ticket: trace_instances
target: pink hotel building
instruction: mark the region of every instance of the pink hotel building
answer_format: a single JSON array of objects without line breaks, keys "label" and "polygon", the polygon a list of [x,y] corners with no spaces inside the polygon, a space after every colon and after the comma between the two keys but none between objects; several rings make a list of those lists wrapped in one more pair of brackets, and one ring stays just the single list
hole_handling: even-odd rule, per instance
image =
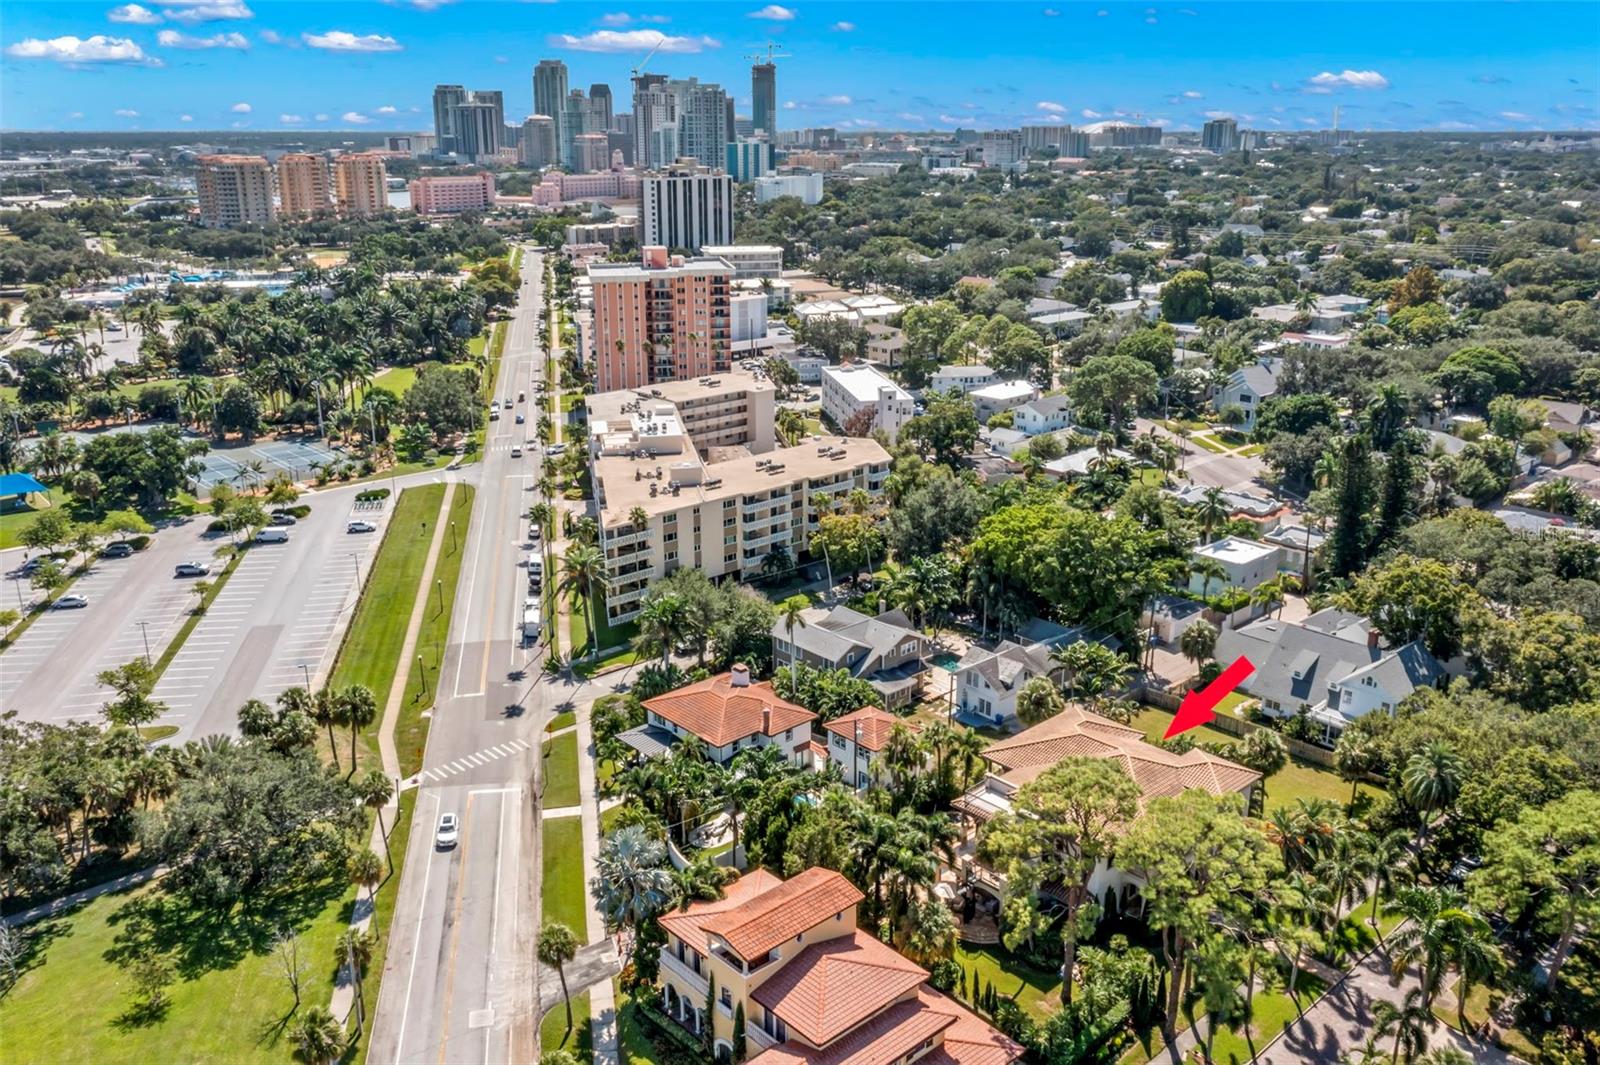
[{"label": "pink hotel building", "polygon": [[638,388],[662,381],[688,380],[731,369],[731,329],[730,290],[734,269],[722,258],[671,256],[663,246],[643,247],[641,263],[592,263],[587,270],[592,284],[594,354],[599,392]]},{"label": "pink hotel building", "polygon": [[419,215],[453,214],[469,211],[487,211],[496,203],[496,188],[493,174],[486,173],[458,176],[429,176],[417,178],[408,183],[412,209]]}]

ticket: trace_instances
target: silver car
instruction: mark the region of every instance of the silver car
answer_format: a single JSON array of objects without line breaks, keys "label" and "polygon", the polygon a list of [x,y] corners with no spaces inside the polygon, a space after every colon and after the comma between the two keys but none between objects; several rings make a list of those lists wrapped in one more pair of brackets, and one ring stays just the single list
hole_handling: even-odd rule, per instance
[{"label": "silver car", "polygon": [[452,849],[457,845],[459,838],[459,819],[455,813],[446,813],[441,816],[436,833],[436,847],[440,849]]}]

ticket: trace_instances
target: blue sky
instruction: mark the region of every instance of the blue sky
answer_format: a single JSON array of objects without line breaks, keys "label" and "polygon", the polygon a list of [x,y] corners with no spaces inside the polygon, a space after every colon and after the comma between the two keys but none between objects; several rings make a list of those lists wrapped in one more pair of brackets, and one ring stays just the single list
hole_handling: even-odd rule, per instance
[{"label": "blue sky", "polygon": [[1337,104],[1348,128],[1473,130],[1600,128],[1600,3],[1563,3],[1205,3],[959,3],[952,0],[839,4],[719,2],[649,4],[432,0],[348,3],[271,0],[176,0],[94,4],[9,0],[1,35],[0,124],[11,129],[427,129],[436,81],[505,91],[508,120],[531,112],[531,69],[540,58],[564,59],[575,87],[603,80],[626,107],[629,72],[659,35],[665,40],[647,69],[722,83],[749,113],[748,55],[773,40],[789,58],[778,59],[781,125],[924,129],[1135,118],[1185,130],[1222,114],[1263,130],[1326,127]]}]

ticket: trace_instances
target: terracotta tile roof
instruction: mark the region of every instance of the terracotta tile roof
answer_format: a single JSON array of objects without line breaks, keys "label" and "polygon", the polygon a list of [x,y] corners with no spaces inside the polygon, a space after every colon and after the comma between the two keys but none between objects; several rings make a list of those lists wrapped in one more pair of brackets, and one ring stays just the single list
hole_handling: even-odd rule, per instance
[{"label": "terracotta tile roof", "polygon": [[697,736],[713,747],[720,747],[755,734],[778,735],[788,729],[807,726],[817,715],[776,695],[769,681],[734,687],[729,672],[644,700],[647,709]]},{"label": "terracotta tile roof", "polygon": [[877,707],[868,706],[829,721],[824,726],[825,730],[839,735],[847,739],[855,739],[855,727],[858,722],[861,727],[860,745],[863,749],[874,752],[882,750],[894,726],[903,722],[913,733],[922,731],[919,726]]},{"label": "terracotta tile roof", "polygon": [[781,885],[784,881],[759,866],[725,887],[722,899],[694,902],[685,910],[675,910],[660,917],[659,922],[663,928],[703,954],[707,952],[708,942],[704,927],[707,921]]},{"label": "terracotta tile roof", "polygon": [[1198,787],[1214,794],[1237,793],[1260,778],[1261,774],[1198,748],[1179,755],[1147,742],[1139,730],[1112,721],[1071,705],[1065,711],[1017,735],[989,746],[983,753],[1001,779],[1019,787],[1071,756],[1116,759],[1140,788],[1143,800],[1173,795]]},{"label": "terracotta tile roof", "polygon": [[866,932],[856,928],[853,934],[808,945],[755,991],[754,998],[778,1016],[791,1031],[810,1044],[824,1046],[892,1005],[927,979],[927,972]]},{"label": "terracotta tile roof", "polygon": [[917,1062],[935,1065],[1008,1065],[1021,1057],[1024,1049],[950,998],[923,984],[914,999],[895,1004],[823,1049],[815,1049],[790,1041],[770,1049],[750,1061],[750,1065],[893,1065],[931,1038],[940,1043]]},{"label": "terracotta tile roof", "polygon": [[775,947],[860,902],[865,896],[838,872],[813,866],[794,877],[710,918],[702,925],[706,933],[722,937],[732,950],[747,961],[760,961]]},{"label": "terracotta tile roof", "polygon": [[825,761],[829,758],[827,746],[819,741],[814,739],[809,742],[809,747],[814,759]]}]

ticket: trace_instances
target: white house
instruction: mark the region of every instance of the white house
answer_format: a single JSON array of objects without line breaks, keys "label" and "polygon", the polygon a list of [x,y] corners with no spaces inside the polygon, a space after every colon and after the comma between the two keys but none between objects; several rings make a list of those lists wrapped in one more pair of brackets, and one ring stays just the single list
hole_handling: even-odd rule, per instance
[{"label": "white house", "polygon": [[968,398],[972,400],[979,423],[985,423],[996,414],[1017,407],[1038,397],[1039,391],[1030,381],[1020,379],[996,382],[968,392]]},{"label": "white house", "polygon": [[862,435],[881,428],[892,441],[896,437],[901,427],[915,416],[915,401],[904,389],[870,365],[864,363],[822,367],[821,372],[821,403],[823,412],[843,431],[849,430],[863,412],[871,413]]},{"label": "white house", "polygon": [[999,379],[999,372],[986,365],[948,365],[940,367],[932,376],[927,391],[944,393],[953,392],[968,393],[993,383]]},{"label": "white house", "polygon": [[876,778],[875,767],[895,726],[903,723],[913,734],[920,731],[919,726],[877,707],[868,706],[825,723],[829,762],[841,769],[846,783],[858,790],[865,790]]},{"label": "white house", "polygon": [[955,698],[958,711],[969,718],[977,718],[1000,727],[1011,727],[1017,722],[1016,697],[1021,688],[1034,677],[1050,675],[1057,666],[1050,657],[1051,646],[1045,643],[1021,644],[1005,640],[993,651],[972,647],[955,666],[956,691]]},{"label": "white house", "polygon": [[865,331],[868,335],[866,356],[869,361],[893,367],[899,362],[905,345],[905,338],[903,330],[885,323],[873,321],[866,324]]},{"label": "white house", "polygon": [[1189,591],[1202,595],[1215,593],[1230,587],[1238,587],[1249,591],[1278,575],[1281,555],[1280,547],[1232,536],[1228,536],[1208,544],[1200,545],[1192,549],[1191,556],[1196,564],[1208,561],[1218,563],[1224,576],[1207,578],[1195,569],[1190,572]]},{"label": "white house", "polygon": [[1261,402],[1277,394],[1278,388],[1277,377],[1281,370],[1282,359],[1265,358],[1232,372],[1227,382],[1214,398],[1214,405],[1219,414],[1230,406],[1237,406],[1244,414],[1238,428],[1247,432],[1253,430]]},{"label": "white house", "polygon": [[1013,428],[1030,437],[1066,429],[1072,424],[1069,399],[1063,395],[1038,397],[1015,408]]}]

